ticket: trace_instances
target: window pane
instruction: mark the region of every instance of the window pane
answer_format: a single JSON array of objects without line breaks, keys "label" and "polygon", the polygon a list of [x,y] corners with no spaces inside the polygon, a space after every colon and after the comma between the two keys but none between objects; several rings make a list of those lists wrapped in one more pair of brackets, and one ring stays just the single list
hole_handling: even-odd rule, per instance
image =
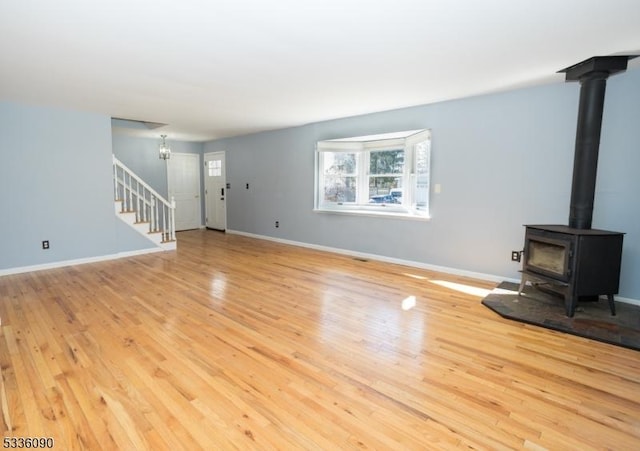
[{"label": "window pane", "polygon": [[419,210],[426,210],[428,207],[429,183],[429,170],[430,162],[429,141],[423,141],[415,145],[415,184],[415,208]]},{"label": "window pane", "polygon": [[323,193],[324,191],[323,202],[342,203],[355,203],[357,196],[357,179],[356,175],[357,169],[357,154],[350,152],[322,152],[324,180]]},{"label": "window pane", "polygon": [[369,174],[402,174],[404,167],[404,149],[395,149],[397,150],[374,151],[370,152],[370,161]]},{"label": "window pane", "polygon": [[356,177],[326,176],[324,180],[325,185],[324,188],[324,202],[355,202],[356,198]]},{"label": "window pane", "polygon": [[385,176],[369,176],[369,203],[402,203],[402,181],[401,177]]},{"label": "window pane", "polygon": [[356,174],[356,153],[332,152],[323,152],[324,164],[324,173],[328,176],[341,174],[345,175]]},{"label": "window pane", "polygon": [[222,175],[221,168],[222,170],[221,164],[221,160],[210,160],[207,162],[208,172],[208,176],[220,176]]},{"label": "window pane", "polygon": [[373,151],[369,152],[369,203],[399,204],[402,203],[402,196],[401,192],[402,184],[402,177],[391,175],[396,174],[401,175],[404,171],[404,160],[405,154],[404,149],[393,149],[395,150]]},{"label": "window pane", "polygon": [[429,170],[429,154],[428,152],[429,148],[428,141],[422,141],[424,142],[417,143],[415,152],[416,158],[416,174],[428,174]]}]

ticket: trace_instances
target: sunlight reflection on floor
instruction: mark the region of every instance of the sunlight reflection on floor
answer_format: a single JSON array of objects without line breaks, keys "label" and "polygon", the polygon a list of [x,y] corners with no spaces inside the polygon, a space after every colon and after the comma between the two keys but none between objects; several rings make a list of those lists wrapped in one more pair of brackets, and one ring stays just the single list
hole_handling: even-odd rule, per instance
[{"label": "sunlight reflection on floor", "polygon": [[427,277],[414,274],[408,273],[401,273],[404,275],[413,278],[421,280],[427,280]]},{"label": "sunlight reflection on floor", "polygon": [[502,289],[489,289],[481,288],[470,285],[440,280],[431,280],[432,283],[454,290],[475,296],[483,298],[487,296],[491,293],[502,294],[517,294],[517,291],[508,290]]},{"label": "sunlight reflection on floor", "polygon": [[402,310],[409,310],[414,307],[416,306],[416,296],[411,295],[407,297],[402,301],[401,306]]},{"label": "sunlight reflection on floor", "polygon": [[216,274],[213,280],[211,280],[211,285],[210,294],[214,296],[214,297],[223,298],[225,294],[226,290],[226,278],[224,274]]}]

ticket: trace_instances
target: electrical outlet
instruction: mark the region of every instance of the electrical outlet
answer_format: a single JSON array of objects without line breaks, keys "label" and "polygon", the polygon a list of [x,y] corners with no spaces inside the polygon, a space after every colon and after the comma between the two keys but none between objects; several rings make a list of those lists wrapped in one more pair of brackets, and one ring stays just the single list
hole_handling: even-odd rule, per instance
[{"label": "electrical outlet", "polygon": [[42,249],[46,249],[45,250],[50,248],[49,242],[48,240],[44,240],[43,242],[42,240]]},{"label": "electrical outlet", "polygon": [[275,228],[279,228],[279,221],[275,221]]},{"label": "electrical outlet", "polygon": [[521,253],[518,251],[512,251],[511,254],[511,260],[515,262],[520,262],[521,260]]},{"label": "electrical outlet", "polygon": [[246,183],[246,188],[248,191],[249,187],[249,183]]}]

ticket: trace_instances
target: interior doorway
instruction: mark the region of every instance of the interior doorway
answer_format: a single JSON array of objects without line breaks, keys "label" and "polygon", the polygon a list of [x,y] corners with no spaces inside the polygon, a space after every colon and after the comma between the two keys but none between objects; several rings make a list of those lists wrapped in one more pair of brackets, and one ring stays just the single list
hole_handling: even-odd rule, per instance
[{"label": "interior doorway", "polygon": [[200,173],[200,158],[199,154],[172,153],[167,166],[169,200],[173,197],[176,203],[175,219],[176,231],[200,228],[201,224]]},{"label": "interior doorway", "polygon": [[207,228],[218,230],[226,230],[226,178],[225,151],[223,151],[204,154],[205,206],[205,224]]}]

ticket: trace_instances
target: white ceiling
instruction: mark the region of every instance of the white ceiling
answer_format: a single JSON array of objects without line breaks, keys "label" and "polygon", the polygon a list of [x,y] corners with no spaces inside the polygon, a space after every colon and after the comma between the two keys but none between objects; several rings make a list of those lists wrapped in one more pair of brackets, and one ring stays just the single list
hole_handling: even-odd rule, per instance
[{"label": "white ceiling", "polygon": [[555,72],[592,56],[640,52],[640,0],[345,0],[77,0],[1,0],[0,5],[0,100],[68,108],[170,125],[152,130],[131,130],[137,135],[156,137],[165,132],[172,139],[201,141],[248,133],[546,83],[563,82],[563,75]]}]

